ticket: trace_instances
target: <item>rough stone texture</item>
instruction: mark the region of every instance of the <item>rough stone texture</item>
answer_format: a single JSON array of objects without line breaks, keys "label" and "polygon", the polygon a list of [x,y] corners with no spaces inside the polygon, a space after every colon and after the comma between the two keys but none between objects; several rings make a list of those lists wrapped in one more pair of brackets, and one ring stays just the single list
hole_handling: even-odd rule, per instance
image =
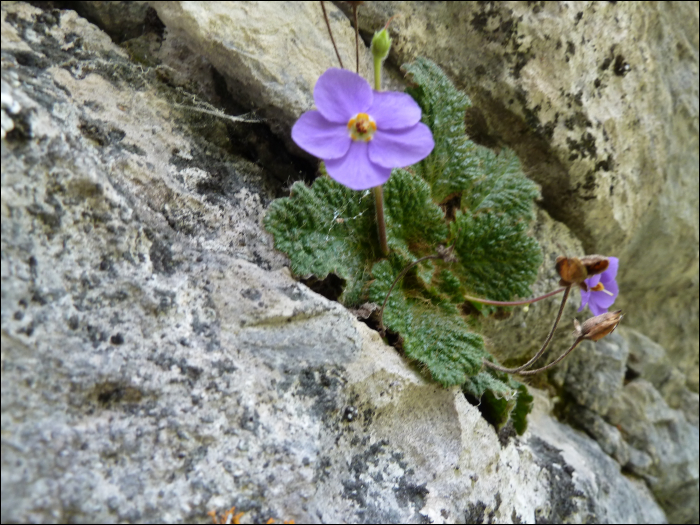
[{"label": "rough stone texture", "polygon": [[574,399],[576,403],[600,414],[605,414],[610,407],[616,393],[622,388],[629,350],[626,340],[618,333],[613,333],[597,343],[589,341],[584,341],[568,361],[564,383],[564,388]]},{"label": "rough stone texture", "polygon": [[80,15],[92,23],[97,25],[105,30],[112,40],[118,43],[141,36],[144,31],[144,26],[151,20],[147,13],[149,6],[148,2],[140,1],[112,1],[108,2],[94,1],[73,2],[73,6]]},{"label": "rough stone texture", "polygon": [[[649,383],[643,379],[637,379],[627,384],[615,397],[606,416],[607,420],[621,431],[630,445],[630,461],[627,466],[631,472],[646,479],[658,500],[668,511],[669,522],[690,523],[696,520],[698,506],[690,503],[697,500],[698,466],[697,462],[699,437],[697,428],[688,423],[681,412],[670,409],[657,390]],[[688,506],[676,506],[671,502],[689,501]]]},{"label": "rough stone texture", "polygon": [[[244,2],[222,3],[190,2],[151,2],[172,35],[184,39],[194,51],[207,58],[226,77],[230,89],[244,105],[256,108],[270,123],[273,129],[288,137],[292,125],[301,113],[313,108],[313,86],[320,75],[329,67],[339,67],[319,4],[312,2]],[[329,2],[326,7],[340,56],[345,67],[354,69],[355,62],[354,32],[347,18]],[[371,78],[371,60],[368,50],[362,47],[360,73],[366,78]]]},{"label": "rough stone texture", "polygon": [[[698,418],[698,394],[687,389],[682,373],[664,363],[665,350],[633,329],[621,327],[618,331],[595,344],[588,342],[557,372],[563,376],[563,389],[576,401],[567,407],[569,421],[586,432],[597,441],[603,450],[629,471],[645,479],[657,498],[667,511],[669,522],[692,523],[697,516],[698,464],[699,451]],[[679,507],[671,502],[684,500],[690,504]]]},{"label": "rough stone texture", "polygon": [[699,174],[698,139],[699,11],[697,3],[497,2],[479,3],[369,2],[360,9],[360,28],[368,35],[394,16],[390,29],[394,42],[391,58],[397,66],[422,54],[438,63],[472,98],[479,110],[469,117],[474,135],[488,144],[506,144],[517,152],[528,174],[542,186],[542,205],[554,219],[565,223],[581,241],[586,252],[619,256],[620,305],[630,312],[624,323],[640,330],[666,348],[674,364],[683,371],[692,390],[698,392],[698,306]]},{"label": "rough stone texture", "polygon": [[[435,60],[468,92],[479,109],[470,120],[475,124],[474,135],[488,144],[506,144],[517,151],[527,173],[543,187],[542,207],[576,234],[587,252],[615,255],[621,259],[620,284],[625,293],[620,296],[619,305],[635,312],[626,319],[670,350],[672,362],[686,374],[689,387],[698,392],[698,211],[698,82],[698,69],[697,4],[676,4],[669,7],[568,3],[548,4],[498,3],[494,4],[370,2],[360,9],[360,26],[366,37],[392,17],[394,40],[391,59],[399,65],[421,55]],[[273,128],[285,137],[300,112],[312,106],[312,88],[320,72],[337,63],[317,4],[259,4],[254,2],[210,7],[198,3],[154,2],[159,15],[174,34],[217,66],[232,87],[254,93],[248,104],[261,110]],[[330,17],[341,56],[352,57],[352,32],[329,4]],[[289,59],[295,64],[296,79],[289,81]],[[300,32],[294,19],[304,19],[305,32]],[[649,34],[654,44],[636,45]],[[232,34],[246,27],[231,46]]]},{"label": "rough stone texture", "polygon": [[[301,522],[517,522],[666,522],[659,500],[671,520],[697,521],[697,396],[686,388],[684,375],[670,365],[665,349],[638,332],[621,330],[616,358],[603,356],[606,346],[586,350],[592,361],[573,361],[552,376],[554,386],[574,394],[573,377],[599,378],[599,362],[622,363],[624,347],[629,351],[627,374],[607,374],[589,398],[579,393],[578,402],[604,410],[600,395],[614,391],[615,400],[604,414],[570,403],[594,421],[582,433],[554,419],[550,399],[538,390],[529,431],[521,438],[495,432],[457,389],[446,390],[425,380],[390,347],[336,303],[329,302],[293,280],[259,223],[284,174],[297,175],[295,165],[257,157],[257,165],[240,157],[242,128],[262,140],[254,126],[181,108],[208,94],[221,101],[219,74],[179,42],[158,43],[145,34],[125,52],[73,11],[40,10],[21,3],[2,3],[2,522],[206,521],[208,512],[237,506],[246,522],[291,519]],[[565,250],[578,245],[566,228],[541,212],[535,231],[551,259],[553,242],[563,237]],[[518,336],[529,342],[542,326],[529,317],[534,308],[505,322],[525,324]],[[248,35],[231,31],[236,51],[256,41]],[[289,116],[302,98],[287,100],[269,85]],[[494,348],[506,342],[494,323],[489,329]],[[549,290],[552,270],[542,269],[539,287]],[[257,87],[234,102],[245,108]],[[292,26],[305,28],[303,6]],[[246,4],[248,18],[258,13],[256,4]],[[556,308],[556,299],[541,307],[543,312]],[[349,27],[334,10],[333,22]],[[255,151],[271,149],[272,138]]]}]

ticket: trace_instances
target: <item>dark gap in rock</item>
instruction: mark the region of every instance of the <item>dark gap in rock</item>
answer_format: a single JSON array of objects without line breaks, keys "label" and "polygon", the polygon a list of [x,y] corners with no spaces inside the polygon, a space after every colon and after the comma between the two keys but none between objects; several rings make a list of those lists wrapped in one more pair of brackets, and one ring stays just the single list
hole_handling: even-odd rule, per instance
[{"label": "dark gap in rock", "polygon": [[517,431],[516,431],[512,420],[509,420],[498,432],[497,434],[501,447],[505,448],[511,440],[517,437]]},{"label": "dark gap in rock", "polygon": [[469,301],[465,301],[461,306],[462,313],[466,316],[481,317],[484,315]]},{"label": "dark gap in rock", "polygon": [[129,2],[124,3],[106,2],[56,1],[33,1],[28,3],[47,12],[55,10],[73,10],[106,33],[115,44],[119,45],[128,40],[142,36],[148,33],[153,33],[162,38],[165,30],[165,26],[158,16],[154,8]]},{"label": "dark gap in rock", "polygon": [[[373,303],[365,303],[357,309],[351,310],[361,322],[365,323],[371,329],[381,333],[379,310],[380,312],[380,306]],[[400,333],[389,329],[385,325],[383,336],[388,344],[396,349],[400,354],[404,355],[404,340]]]},{"label": "dark gap in rock", "polygon": [[488,124],[482,111],[475,107],[471,107],[466,110],[464,120],[467,137],[477,144],[493,149],[498,147],[498,140],[490,134]]},{"label": "dark gap in rock", "polygon": [[[289,188],[294,181],[301,180],[310,184],[316,178],[317,168],[317,162],[294,156],[288,152],[283,140],[273,133],[269,126],[265,122],[255,123],[242,122],[238,123],[226,121],[226,127],[230,146],[229,150],[232,154],[240,156],[262,167],[277,197],[287,196]],[[235,100],[224,76],[214,68],[212,68],[215,92],[219,98],[223,110],[230,115],[241,115],[256,110]]]},{"label": "dark gap in rock", "polygon": [[448,196],[443,202],[439,204],[445,214],[446,221],[451,222],[455,220],[455,215],[457,210],[461,209],[461,203],[462,193],[455,193]]},{"label": "dark gap in rock", "polygon": [[634,370],[628,367],[626,367],[625,371],[624,384],[626,384],[640,377],[640,374]]},{"label": "dark gap in rock", "polygon": [[346,281],[334,273],[330,273],[323,279],[319,279],[314,275],[300,279],[301,282],[315,292],[332,301],[336,301],[337,302],[345,287]]},{"label": "dark gap in rock", "polygon": [[463,389],[463,394],[469,403],[477,408],[481,412],[482,416],[496,431],[498,434],[499,430],[497,424],[498,418],[497,414],[494,413],[492,405],[485,399],[479,399],[466,392]]}]

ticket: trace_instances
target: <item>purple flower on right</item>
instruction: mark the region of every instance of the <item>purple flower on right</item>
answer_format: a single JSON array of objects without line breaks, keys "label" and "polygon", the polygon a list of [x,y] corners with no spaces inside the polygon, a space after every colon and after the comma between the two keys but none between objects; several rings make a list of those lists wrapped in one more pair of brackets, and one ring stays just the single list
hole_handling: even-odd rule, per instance
[{"label": "purple flower on right", "polygon": [[596,316],[606,313],[615,301],[619,293],[618,285],[616,279],[619,261],[617,257],[609,257],[609,265],[607,269],[600,274],[594,275],[584,281],[588,287],[588,291],[581,290],[581,298],[582,302],[578,312],[582,311],[587,304],[591,312]]}]

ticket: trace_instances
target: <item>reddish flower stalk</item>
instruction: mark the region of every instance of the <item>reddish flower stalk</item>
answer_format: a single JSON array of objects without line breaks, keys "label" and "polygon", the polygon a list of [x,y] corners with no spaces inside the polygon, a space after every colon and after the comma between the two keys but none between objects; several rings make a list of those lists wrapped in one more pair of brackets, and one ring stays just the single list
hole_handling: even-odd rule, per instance
[{"label": "reddish flower stalk", "polygon": [[331,41],[341,68],[344,69],[343,63],[336,45],[332,32],[326,10],[323,0],[320,1],[320,2],[324,17]]},{"label": "reddish flower stalk", "polygon": [[552,338],[556,328],[560,320],[571,289],[571,284],[564,289],[565,291],[557,316],[551,330],[541,348],[529,361],[517,368],[508,368],[502,367],[484,359],[483,364],[498,371],[509,373],[519,373],[530,366],[544,354]]},{"label": "reddish flower stalk", "polygon": [[597,341],[613,332],[618,325],[623,316],[621,310],[602,314],[587,320],[581,327],[576,320],[574,321],[576,329],[575,333],[579,335],[572,346],[557,359],[544,367],[538,369],[519,372],[519,375],[533,375],[546,370],[554,366],[560,362],[580,344],[583,340],[587,340]]},{"label": "reddish flower stalk", "polygon": [[466,300],[483,304],[498,306],[518,306],[530,304],[549,298],[566,290],[566,286],[556,290],[535,298],[516,301],[496,301],[478,298],[467,295],[464,296]]}]

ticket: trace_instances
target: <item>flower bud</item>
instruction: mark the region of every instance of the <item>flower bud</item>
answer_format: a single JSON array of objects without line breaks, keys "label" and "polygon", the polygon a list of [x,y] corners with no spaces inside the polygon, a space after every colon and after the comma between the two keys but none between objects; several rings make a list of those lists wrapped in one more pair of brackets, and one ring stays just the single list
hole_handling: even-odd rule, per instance
[{"label": "flower bud", "polygon": [[386,59],[390,50],[392,41],[386,28],[385,28],[380,31],[375,32],[371,43],[371,51],[374,58],[382,61]]},{"label": "flower bud", "polygon": [[597,341],[609,334],[613,332],[619,323],[623,316],[622,311],[620,310],[613,312],[605,313],[589,319],[580,325],[577,320],[574,320],[575,329],[574,333],[577,338],[586,339]]}]

